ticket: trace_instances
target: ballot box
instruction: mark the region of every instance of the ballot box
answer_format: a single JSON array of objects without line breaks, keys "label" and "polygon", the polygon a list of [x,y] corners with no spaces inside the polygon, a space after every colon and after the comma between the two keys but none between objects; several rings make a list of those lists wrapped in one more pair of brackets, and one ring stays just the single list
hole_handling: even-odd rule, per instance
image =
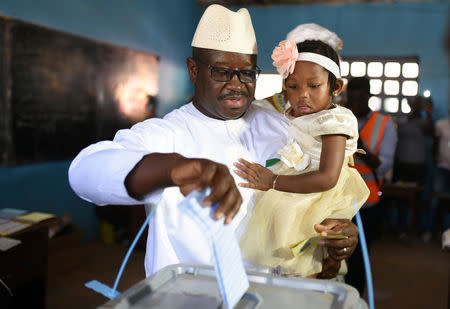
[{"label": "ballot box", "polygon": [[[210,266],[185,264],[177,264],[164,268],[152,276],[138,283],[98,308],[104,309],[109,308],[121,309],[154,308],[188,309],[225,308],[222,302],[214,268]],[[333,309],[364,309],[368,306],[360,297],[358,291],[352,287],[343,283],[326,280],[299,278],[289,278],[247,271],[250,286],[235,308],[240,309],[286,308]]]}]

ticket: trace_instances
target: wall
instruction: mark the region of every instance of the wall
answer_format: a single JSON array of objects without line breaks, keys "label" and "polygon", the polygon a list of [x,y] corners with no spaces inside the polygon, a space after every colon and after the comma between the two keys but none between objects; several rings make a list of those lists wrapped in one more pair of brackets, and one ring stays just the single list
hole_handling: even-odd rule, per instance
[{"label": "wall", "polygon": [[[185,65],[185,58],[191,54],[190,43],[197,23],[202,12],[193,1],[166,0],[162,1],[138,0],[129,1],[113,0],[107,2],[96,0],[71,0],[57,1],[47,0],[37,1],[15,0],[1,0],[0,5],[0,14],[85,37],[160,55],[159,75],[159,108],[158,115],[160,116],[183,104],[185,99],[192,91]],[[95,217],[95,208],[78,198],[69,187],[67,179],[67,172],[70,162],[63,161],[13,167],[0,167],[0,208],[7,207],[24,208],[61,214],[69,213],[84,232],[86,239],[94,239],[97,233],[97,221]]]},{"label": "wall", "polygon": [[13,168],[9,167],[0,167],[0,208],[4,207],[26,209],[62,215],[67,213],[71,215],[72,219],[80,228],[83,232],[86,239],[92,239],[96,237],[98,229],[98,224],[95,215],[95,208],[88,203],[77,197],[72,191],[67,180],[67,173],[70,162],[48,162],[50,163],[27,165]]},{"label": "wall", "polygon": [[334,31],[343,39],[344,43],[341,53],[345,56],[384,56],[419,55],[421,63],[420,93],[427,89],[431,91],[435,107],[433,114],[434,119],[444,118],[447,114],[449,104],[448,91],[449,79],[447,58],[444,46],[449,8],[449,2],[440,2],[406,3],[375,3],[332,6],[324,5],[296,6],[291,5],[262,7],[251,7],[250,12],[254,25],[260,52],[258,61],[263,70],[273,70],[270,57],[273,48],[280,40],[284,39],[287,33],[301,23],[315,22]]}]

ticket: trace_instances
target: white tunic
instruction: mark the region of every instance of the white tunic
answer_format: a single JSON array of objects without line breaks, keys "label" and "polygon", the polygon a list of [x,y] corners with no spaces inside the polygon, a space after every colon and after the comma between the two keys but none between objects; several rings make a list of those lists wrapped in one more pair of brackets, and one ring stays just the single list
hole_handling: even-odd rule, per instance
[{"label": "white tunic", "polygon": [[[162,119],[153,118],[134,125],[131,129],[118,131],[113,141],[105,141],[94,144],[82,150],[69,167],[69,182],[74,191],[82,198],[98,205],[115,204],[146,204],[147,214],[150,207],[159,204],[155,214],[150,223],[145,262],[146,276],[150,275],[169,264],[184,263],[211,264],[211,255],[207,240],[191,219],[177,209],[177,205],[183,197],[178,188],[173,187],[153,192],[142,201],[135,200],[129,196],[124,185],[124,179],[144,155],[155,152],[168,153],[178,153],[189,158],[205,158],[224,164],[229,168],[237,183],[243,181],[231,171],[234,171],[233,163],[241,158],[264,165],[267,159],[278,157],[277,152],[287,141],[287,125],[280,113],[252,105],[242,118],[235,120],[218,120],[207,117],[200,112],[190,103],[168,114]],[[253,190],[239,187],[243,200],[240,210],[232,222],[238,238],[247,221],[247,208],[253,197]]]}]

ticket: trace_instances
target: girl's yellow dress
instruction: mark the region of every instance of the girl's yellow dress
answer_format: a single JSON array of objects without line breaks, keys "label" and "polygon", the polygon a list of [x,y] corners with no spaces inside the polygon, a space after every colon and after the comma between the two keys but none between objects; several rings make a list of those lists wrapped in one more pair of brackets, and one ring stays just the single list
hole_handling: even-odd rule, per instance
[{"label": "girl's yellow dress", "polygon": [[334,108],[295,118],[288,115],[289,110],[284,114],[290,124],[289,133],[292,140],[280,151],[281,161],[271,168],[274,173],[283,175],[303,173],[319,169],[321,146],[321,136],[329,134],[342,134],[348,136],[345,152],[345,158],[338,182],[331,190],[306,194],[285,192],[274,190],[258,191],[256,195],[256,206],[240,241],[243,258],[255,266],[273,268],[285,275],[293,274],[305,277],[320,272],[322,267],[322,261],[326,256],[327,252],[318,246],[305,252],[300,256],[294,256],[289,246],[319,234],[314,229],[314,224],[320,223],[327,218],[342,218],[351,219],[355,214],[353,200],[357,203],[359,209],[367,199],[369,191],[359,173],[353,168],[349,167],[349,163],[353,164],[352,156],[357,150],[358,129],[357,120],[351,111],[341,106],[334,106]]}]

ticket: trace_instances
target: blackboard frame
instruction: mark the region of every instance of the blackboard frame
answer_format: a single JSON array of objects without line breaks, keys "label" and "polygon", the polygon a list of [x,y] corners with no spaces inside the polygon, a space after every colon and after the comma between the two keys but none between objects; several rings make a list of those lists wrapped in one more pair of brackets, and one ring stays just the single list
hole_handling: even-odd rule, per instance
[{"label": "blackboard frame", "polygon": [[0,165],[18,165],[49,161],[70,160],[84,147],[99,140],[112,139],[117,129],[126,128],[149,117],[149,112],[146,108],[147,98],[157,96],[158,92],[158,69],[159,57],[154,54],[98,41],[9,18],[0,16]]}]

